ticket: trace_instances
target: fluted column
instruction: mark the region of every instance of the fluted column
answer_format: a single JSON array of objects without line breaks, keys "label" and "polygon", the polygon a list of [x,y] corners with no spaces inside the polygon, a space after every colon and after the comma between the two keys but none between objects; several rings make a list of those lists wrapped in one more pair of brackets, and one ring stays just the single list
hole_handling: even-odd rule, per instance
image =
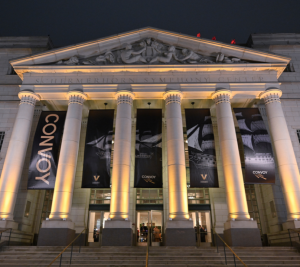
[{"label": "fluted column", "polygon": [[27,149],[32,125],[34,110],[36,101],[40,100],[40,96],[30,91],[21,91],[18,95],[21,100],[19,108],[13,129],[8,148],[4,163],[0,181],[0,219],[13,220],[13,214],[23,167]]},{"label": "fluted column", "polygon": [[282,93],[280,89],[269,89],[261,94],[259,98],[264,99],[269,125],[270,133],[272,137],[275,151],[277,158],[278,168],[285,199],[287,210],[287,221],[300,220],[300,180],[299,171],[288,129],[282,108],[280,100]]},{"label": "fluted column", "polygon": [[223,167],[229,213],[229,220],[233,219],[238,220],[249,220],[250,218],[247,205],[244,184],[241,165],[235,129],[230,101],[231,90],[217,90],[212,96],[216,105],[216,112],[218,129],[220,148]]},{"label": "fluted column", "polygon": [[167,137],[167,162],[168,170],[169,192],[169,217],[175,220],[184,220],[189,219],[188,211],[187,194],[186,171],[185,159],[184,144],[183,130],[181,108],[182,92],[173,90],[175,91],[167,91],[164,96],[166,107],[166,115]]},{"label": "fluted column", "polygon": [[128,91],[120,91],[116,94],[117,104],[117,111],[115,131],[114,147],[113,166],[111,182],[112,183],[111,190],[110,218],[113,220],[123,220],[129,217],[129,208],[130,186],[130,174],[131,152],[132,111],[132,107],[134,96],[134,94]]},{"label": "fluted column", "polygon": [[75,177],[80,137],[83,103],[88,98],[85,94],[79,91],[71,91],[68,93],[69,103],[65,123],[63,136],[60,153],[53,198],[51,213],[49,217],[51,219],[57,220],[62,219],[69,219],[70,215]]}]

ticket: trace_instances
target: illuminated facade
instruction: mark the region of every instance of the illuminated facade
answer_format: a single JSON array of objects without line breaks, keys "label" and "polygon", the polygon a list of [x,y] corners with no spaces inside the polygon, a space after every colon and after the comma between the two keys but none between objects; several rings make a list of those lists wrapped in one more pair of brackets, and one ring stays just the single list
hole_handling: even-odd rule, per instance
[{"label": "illuminated facade", "polygon": [[[21,233],[32,234],[34,242],[40,245],[66,245],[76,234],[86,229],[86,242],[91,245],[141,245],[151,236],[144,232],[143,225],[152,225],[158,227],[157,233],[151,233],[152,245],[193,245],[203,243],[198,227],[202,224],[207,232],[204,243],[212,243],[212,229],[224,236],[228,243],[233,245],[260,246],[261,235],[268,235],[269,242],[289,228],[300,228],[300,180],[298,166],[300,162],[298,132],[300,128],[300,59],[296,44],[300,38],[298,34],[252,35],[246,47],[197,38],[150,28],[146,28],[73,46],[53,49],[49,38],[0,38],[1,76],[0,80],[1,102],[0,132],[5,134],[1,150],[0,211],[0,227],[18,229]],[[276,175],[275,184],[244,185],[243,177],[245,164],[239,128],[231,108],[249,108],[258,107],[272,138],[272,146],[276,156]],[[89,110],[106,109],[115,109],[111,185],[110,189],[91,189],[81,188],[83,161],[87,121]],[[33,137],[41,111],[67,111],[60,151],[54,190],[27,190],[28,169]],[[150,106],[155,109],[162,109],[162,155],[163,188],[158,189],[134,188],[134,167],[136,111]],[[215,141],[219,188],[190,188],[190,177],[185,112],[187,108],[210,108]],[[61,235],[61,241],[50,240],[53,235]],[[199,234],[195,241],[195,227]],[[240,240],[239,235],[246,237]]]}]

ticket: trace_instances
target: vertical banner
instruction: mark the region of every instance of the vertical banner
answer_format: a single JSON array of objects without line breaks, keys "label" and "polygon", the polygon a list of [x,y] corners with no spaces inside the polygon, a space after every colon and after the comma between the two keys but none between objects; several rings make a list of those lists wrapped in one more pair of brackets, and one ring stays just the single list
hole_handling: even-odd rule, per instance
[{"label": "vertical banner", "polygon": [[245,167],[245,184],[254,184],[275,183],[275,165],[271,141],[270,137],[268,133],[264,122],[258,108],[233,108],[240,130],[244,149]]},{"label": "vertical banner", "polygon": [[114,110],[90,110],[88,120],[86,135],[84,158],[83,172],[82,183],[82,188],[110,188],[110,176],[111,152],[113,129]]},{"label": "vertical banner", "polygon": [[34,138],[30,162],[29,168],[28,183],[28,189],[54,189],[55,184],[58,161],[58,156],[61,139],[62,137],[64,124],[66,115],[66,111],[43,111],[40,116],[40,118],[36,130]]},{"label": "vertical banner", "polygon": [[138,109],[137,112],[136,133],[135,154],[135,179],[134,184],[135,188],[162,188],[162,109]]},{"label": "vertical banner", "polygon": [[189,162],[190,168],[190,187],[219,187],[217,171],[216,158],[214,137],[213,132],[213,128],[209,109],[185,109],[186,119],[186,123],[188,143]]}]

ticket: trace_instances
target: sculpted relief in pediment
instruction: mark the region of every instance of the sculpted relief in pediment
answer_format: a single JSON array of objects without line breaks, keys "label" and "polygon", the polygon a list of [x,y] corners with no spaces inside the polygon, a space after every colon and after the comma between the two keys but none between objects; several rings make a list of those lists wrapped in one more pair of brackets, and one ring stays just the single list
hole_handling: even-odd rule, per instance
[{"label": "sculpted relief in pediment", "polygon": [[208,57],[186,48],[177,47],[160,42],[152,38],[147,38],[131,44],[124,44],[119,48],[112,49],[101,54],[92,56],[85,58],[81,58],[77,56],[73,56],[68,59],[59,61],[54,64],[60,65],[107,65],[130,64],[205,64],[228,63],[246,63],[237,57],[227,57],[220,53],[216,53],[216,56]]}]

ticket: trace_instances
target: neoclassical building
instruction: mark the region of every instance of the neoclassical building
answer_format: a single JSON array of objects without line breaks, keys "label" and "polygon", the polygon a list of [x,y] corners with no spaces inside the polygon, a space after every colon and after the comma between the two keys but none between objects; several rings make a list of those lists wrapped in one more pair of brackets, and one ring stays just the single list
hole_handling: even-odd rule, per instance
[{"label": "neoclassical building", "polygon": [[[213,242],[214,232],[222,234],[230,246],[260,246],[268,242],[272,244],[290,228],[300,228],[300,181],[299,172],[300,154],[299,150],[300,130],[300,57],[299,34],[252,34],[246,45],[234,45],[151,28],[145,28],[63,48],[54,48],[49,37],[0,37],[0,136],[1,140],[0,219],[0,228],[13,228],[20,236],[29,234],[34,245],[64,245],[73,240],[76,235],[84,231],[87,245],[93,246],[144,245],[149,237],[152,245],[209,245]],[[262,183],[263,177],[255,183],[245,183],[245,166],[247,162],[244,152],[245,139],[234,108],[258,108],[269,135],[274,154],[275,172],[273,183]],[[113,127],[111,136],[110,187],[103,188],[95,186],[82,188],[82,181],[86,178],[83,170],[89,111],[113,109]],[[141,109],[158,109],[162,111],[161,126],[161,157],[162,187],[135,187],[135,163],[137,136],[137,111]],[[213,187],[191,186],[190,149],[192,145],[186,120],[187,109],[209,109],[212,124],[211,133],[214,137],[215,161],[218,185]],[[29,173],[32,167],[34,138],[41,113],[46,112],[66,111],[63,130],[54,125],[57,120],[48,116],[45,121],[63,133],[59,142],[58,157],[54,188],[36,189],[28,187]],[[51,167],[48,154],[38,152],[48,164],[35,179],[49,185],[46,173]],[[44,126],[44,137],[48,139],[52,132]],[[199,230],[202,226],[206,233],[203,240]],[[102,178],[94,174],[94,183]],[[210,140],[206,140],[206,146],[212,144]],[[204,183],[207,176],[201,173]],[[146,175],[147,183],[151,177]]]}]

